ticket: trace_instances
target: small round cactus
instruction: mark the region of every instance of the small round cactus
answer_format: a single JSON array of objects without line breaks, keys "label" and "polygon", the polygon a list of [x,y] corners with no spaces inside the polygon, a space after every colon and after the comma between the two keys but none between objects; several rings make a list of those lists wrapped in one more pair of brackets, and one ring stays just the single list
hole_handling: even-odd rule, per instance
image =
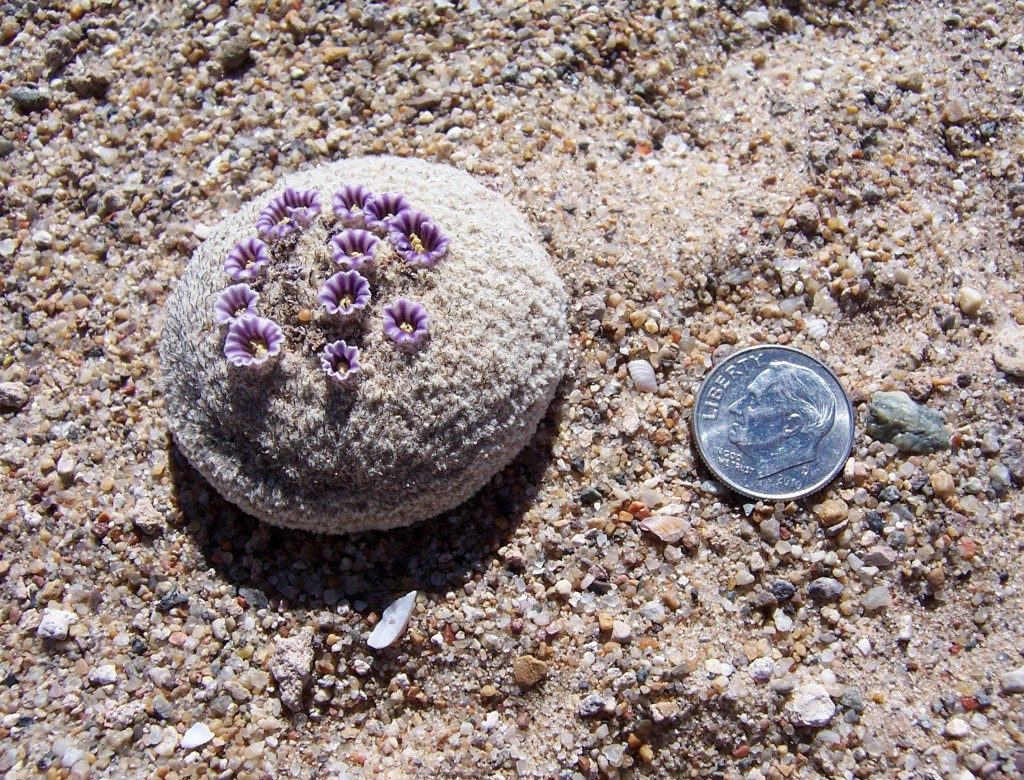
[{"label": "small round cactus", "polygon": [[[527,442],[547,408],[564,371],[567,350],[566,293],[524,218],[499,196],[454,168],[408,159],[369,157],[338,162],[293,176],[218,225],[197,250],[169,302],[160,351],[168,424],[179,448],[221,494],[251,514],[272,524],[328,533],[345,533],[407,525],[454,508],[486,484]],[[338,312],[361,301],[359,316],[339,316],[317,297],[323,293]],[[260,234],[275,239],[262,246],[249,242]],[[225,259],[242,243],[245,250],[226,266]],[[292,228],[283,241],[271,228]],[[359,230],[375,230],[381,241]]]}]

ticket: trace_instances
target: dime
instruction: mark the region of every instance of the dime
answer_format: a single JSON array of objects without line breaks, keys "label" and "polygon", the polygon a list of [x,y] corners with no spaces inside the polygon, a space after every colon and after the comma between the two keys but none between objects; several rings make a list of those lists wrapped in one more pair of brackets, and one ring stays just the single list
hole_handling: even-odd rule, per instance
[{"label": "dime", "polygon": [[822,362],[797,349],[779,346],[760,346],[734,352],[712,370],[698,391],[692,419],[694,440],[702,459],[719,480],[736,491],[753,499],[788,500],[812,494],[827,485],[842,469],[853,445],[854,417],[851,402],[836,376]]}]

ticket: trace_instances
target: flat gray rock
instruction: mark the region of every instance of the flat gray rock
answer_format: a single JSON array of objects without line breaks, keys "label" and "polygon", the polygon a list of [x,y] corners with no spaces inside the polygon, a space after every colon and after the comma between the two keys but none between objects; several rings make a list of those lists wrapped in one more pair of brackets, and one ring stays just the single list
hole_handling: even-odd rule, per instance
[{"label": "flat gray rock", "polygon": [[915,402],[904,391],[878,392],[873,395],[869,406],[866,432],[874,439],[895,444],[900,451],[917,454],[932,453],[950,448],[950,434],[941,414]]}]

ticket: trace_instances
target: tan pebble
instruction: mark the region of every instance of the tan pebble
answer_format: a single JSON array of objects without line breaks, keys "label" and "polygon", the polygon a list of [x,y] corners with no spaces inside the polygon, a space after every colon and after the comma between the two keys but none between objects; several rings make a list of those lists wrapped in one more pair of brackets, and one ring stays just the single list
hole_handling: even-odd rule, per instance
[{"label": "tan pebble", "polygon": [[675,543],[684,537],[691,529],[690,523],[684,519],[679,517],[659,514],[646,518],[640,523],[640,527],[644,530],[652,533],[664,542]]},{"label": "tan pebble", "polygon": [[951,475],[944,471],[939,470],[931,474],[930,479],[930,483],[936,496],[944,500],[953,495],[955,491],[955,483]]},{"label": "tan pebble", "polygon": [[176,631],[169,634],[168,641],[172,646],[180,647],[185,644],[188,638],[187,634],[180,631]]},{"label": "tan pebble", "polygon": [[646,764],[650,764],[654,759],[654,752],[650,745],[643,743],[637,752],[638,757]]},{"label": "tan pebble", "polygon": [[513,676],[517,685],[527,688],[531,687],[535,685],[548,675],[548,664],[545,662],[531,655],[523,655],[516,659],[513,669]]},{"label": "tan pebble", "polygon": [[614,623],[614,618],[609,613],[598,613],[598,623],[600,631],[606,633],[612,630]]},{"label": "tan pebble", "polygon": [[494,685],[486,684],[481,687],[479,692],[482,698],[492,698],[498,694],[498,690]]},{"label": "tan pebble", "polygon": [[814,508],[820,522],[826,527],[832,527],[846,520],[849,512],[849,508],[846,502],[841,499],[828,499]]},{"label": "tan pebble", "polygon": [[963,314],[971,317],[975,316],[979,313],[984,302],[984,297],[982,293],[971,287],[965,286],[960,288],[957,298],[957,304]]}]

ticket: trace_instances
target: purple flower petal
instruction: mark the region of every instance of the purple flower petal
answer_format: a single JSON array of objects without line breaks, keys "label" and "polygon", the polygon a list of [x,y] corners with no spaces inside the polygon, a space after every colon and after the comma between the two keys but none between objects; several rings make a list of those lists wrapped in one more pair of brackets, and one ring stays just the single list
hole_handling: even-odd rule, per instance
[{"label": "purple flower petal", "polygon": [[379,240],[374,234],[369,231],[360,229],[347,229],[331,238],[329,243],[332,249],[334,261],[340,264],[347,264],[353,269],[359,269],[372,260]]},{"label": "purple flower petal", "polygon": [[226,288],[219,296],[214,305],[214,319],[217,324],[231,324],[244,316],[257,314],[256,305],[259,299],[259,294],[252,290],[247,283],[239,283]]},{"label": "purple flower petal", "polygon": [[248,314],[230,325],[224,344],[224,355],[234,366],[261,366],[280,353],[284,342],[284,335],[279,326],[271,320]]},{"label": "purple flower petal", "polygon": [[401,298],[393,304],[383,307],[383,328],[386,335],[400,345],[408,345],[415,344],[428,333],[429,317],[425,308],[420,304]]},{"label": "purple flower petal", "polygon": [[308,226],[320,213],[321,203],[319,193],[314,190],[298,190],[288,187],[283,193],[275,197],[261,212],[256,221],[256,227],[259,234],[268,239],[281,239],[300,229]]},{"label": "purple flower petal", "polygon": [[350,346],[343,340],[339,340],[326,345],[320,355],[322,368],[333,381],[344,383],[352,379],[361,369],[359,361],[359,350],[354,346]]},{"label": "purple flower petal", "polygon": [[408,263],[432,268],[446,254],[450,240],[427,215],[417,211],[409,210],[401,213],[392,220],[389,227],[390,238],[398,254]]},{"label": "purple flower petal", "polygon": [[367,227],[372,229],[387,230],[389,224],[396,216],[405,211],[411,210],[411,205],[403,195],[389,192],[375,195],[366,203],[365,210]]},{"label": "purple flower petal", "polygon": [[364,308],[370,300],[371,295],[369,283],[358,271],[352,270],[336,273],[327,279],[321,287],[318,293],[318,299],[324,307],[330,314],[346,316],[358,309]]},{"label": "purple flower petal", "polygon": [[366,220],[365,210],[368,202],[375,197],[370,190],[362,185],[347,185],[333,195],[332,203],[333,211],[345,225],[353,227],[364,227]]},{"label": "purple flower petal", "polygon": [[235,281],[250,281],[255,279],[261,274],[263,269],[269,262],[269,255],[266,243],[256,238],[247,238],[238,243],[232,250],[225,261],[224,268],[225,273]]}]

